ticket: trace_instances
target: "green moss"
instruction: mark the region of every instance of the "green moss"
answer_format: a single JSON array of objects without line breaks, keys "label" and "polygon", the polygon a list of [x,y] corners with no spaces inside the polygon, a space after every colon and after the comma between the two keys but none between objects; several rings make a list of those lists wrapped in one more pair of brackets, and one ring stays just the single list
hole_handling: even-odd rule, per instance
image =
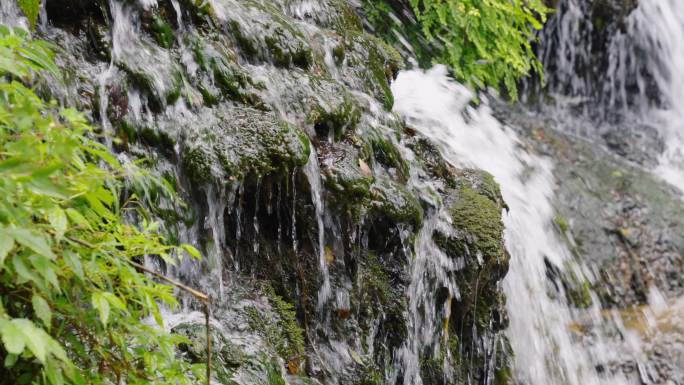
[{"label": "green moss", "polygon": [[184,152],[182,162],[184,171],[192,182],[201,185],[205,184],[212,179],[211,165],[212,161],[205,148],[199,147],[198,148],[190,149]]},{"label": "green moss", "polygon": [[[234,177],[240,179],[250,173],[262,175],[277,171],[304,165],[308,161],[310,146],[307,136],[298,128],[277,118],[275,114],[254,109],[225,104],[221,109],[207,109],[197,115],[197,120],[184,123],[186,146],[184,163],[186,170],[201,178],[209,176],[213,178],[196,181],[205,184],[219,177]],[[209,170],[215,173],[207,175]]]},{"label": "green moss", "polygon": [[514,383],[514,378],[513,380],[512,372],[510,367],[506,366],[507,367],[498,368],[495,372],[494,385],[510,385]]},{"label": "green moss", "polygon": [[387,167],[395,168],[405,175],[408,175],[408,165],[404,160],[396,147],[388,140],[379,136],[377,136],[370,139],[371,146],[375,159],[382,164]]},{"label": "green moss", "polygon": [[590,307],[593,303],[592,296],[591,297],[592,290],[590,282],[583,278],[578,277],[573,270],[569,270],[571,271],[560,278],[563,282],[566,294],[567,300],[570,304],[578,308],[585,309]]},{"label": "green moss", "polygon": [[360,207],[362,202],[370,196],[370,187],[374,180],[373,175],[361,170],[360,163],[360,156],[356,148],[344,142],[332,144],[329,148],[321,148],[319,153],[323,154],[333,162],[324,162],[322,166],[322,173],[324,178],[324,182],[327,188],[337,193],[333,196],[335,204],[345,207]]},{"label": "green moss", "polygon": [[194,82],[196,87],[200,92],[206,105],[214,105],[223,100],[232,100],[255,106],[259,106],[263,104],[253,90],[259,87],[251,78],[245,70],[237,64],[236,59],[226,47],[228,43],[217,36],[214,41],[195,41],[192,45],[193,55],[200,68],[200,74]]},{"label": "green moss", "polygon": [[276,360],[271,360],[267,365],[267,381],[268,385],[287,385],[287,384],[283,377],[281,373],[280,366]]},{"label": "green moss", "polygon": [[[236,369],[251,364],[249,355],[243,351],[240,347],[234,344],[230,341],[216,329],[212,328],[210,333],[212,350],[212,375],[218,380],[220,384],[235,384],[232,379]],[[184,358],[195,364],[205,364],[207,359],[207,337],[205,324],[182,324],[173,328],[173,332],[186,338],[189,343],[184,343],[180,344],[179,349]]]},{"label": "green moss", "polygon": [[498,182],[494,178],[491,174],[485,171],[481,171],[480,174],[481,176],[478,190],[482,194],[486,196],[495,202],[499,202],[502,200],[500,190],[500,186]]},{"label": "green moss", "polygon": [[138,129],[139,134],[144,143],[148,145],[157,147],[166,150],[172,150],[175,144],[175,140],[171,137],[165,132],[161,131],[154,127],[143,126]]},{"label": "green moss", "polygon": [[501,207],[494,202],[488,197],[477,192],[469,187],[462,187],[456,202],[450,210],[454,226],[458,229],[466,232],[472,236],[474,240],[474,246],[484,254],[491,257],[498,257],[504,255],[504,251],[502,237],[504,226],[501,219]]},{"label": "green moss", "polygon": [[569,225],[567,221],[563,216],[559,215],[558,215],[554,217],[554,222],[562,234],[566,234],[567,233],[569,229]]},{"label": "green moss", "polygon": [[278,296],[270,286],[264,285],[264,291],[269,299],[275,317],[269,317],[262,314],[255,308],[250,306],[245,309],[251,329],[263,335],[266,340],[285,361],[300,360],[303,356],[305,347],[304,338],[304,332],[298,323],[293,305],[285,301],[282,297]]},{"label": "green moss", "polygon": [[381,311],[383,305],[387,305],[392,298],[391,286],[388,275],[384,267],[380,262],[377,256],[369,254],[363,264],[362,279],[362,293],[363,303],[373,304],[374,303],[382,306],[373,306],[373,312]]},{"label": "green moss", "polygon": [[[165,105],[172,104],[178,100],[181,94],[183,76],[177,66],[173,65],[170,72],[165,76],[162,74],[158,75],[164,78],[160,80],[156,79],[154,75],[146,72],[144,65],[137,68],[132,66],[123,67],[128,73],[134,84],[147,92],[151,106],[156,110],[162,110]],[[130,64],[133,62],[129,61],[125,64]]]},{"label": "green moss", "polygon": [[318,136],[325,137],[332,131],[335,140],[339,141],[345,132],[353,130],[357,125],[361,117],[361,110],[352,96],[346,89],[338,87],[331,89],[333,87],[325,87],[334,83],[326,82],[317,82],[316,89],[319,94],[339,99],[335,105],[331,106],[324,106],[317,102],[309,115],[308,120],[313,123]]},{"label": "green moss", "polygon": [[175,37],[174,36],[174,32],[168,23],[163,19],[157,15],[154,15],[152,21],[151,28],[152,26],[153,35],[158,44],[162,47],[167,49],[171,48],[174,44]]},{"label": "green moss", "polygon": [[347,63],[352,69],[356,76],[364,80],[360,85],[363,90],[371,94],[381,101],[386,109],[391,110],[394,102],[390,86],[390,82],[393,78],[399,69],[403,67],[403,62],[396,50],[386,44],[381,40],[367,33],[350,32],[345,35],[345,40]]}]

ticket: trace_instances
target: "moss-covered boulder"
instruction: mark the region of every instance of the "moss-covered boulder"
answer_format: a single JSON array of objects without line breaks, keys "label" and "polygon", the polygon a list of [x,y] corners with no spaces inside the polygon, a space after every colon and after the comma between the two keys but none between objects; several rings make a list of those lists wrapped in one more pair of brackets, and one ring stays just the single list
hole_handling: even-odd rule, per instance
[{"label": "moss-covered boulder", "polygon": [[222,110],[208,111],[201,121],[191,122],[199,125],[182,127],[182,134],[185,139],[184,147],[183,165],[188,175],[195,183],[202,184],[224,180],[230,177],[239,178],[250,172],[260,174],[301,166],[307,162],[310,150],[308,137],[296,127],[279,119],[273,114],[250,108],[226,105]]}]

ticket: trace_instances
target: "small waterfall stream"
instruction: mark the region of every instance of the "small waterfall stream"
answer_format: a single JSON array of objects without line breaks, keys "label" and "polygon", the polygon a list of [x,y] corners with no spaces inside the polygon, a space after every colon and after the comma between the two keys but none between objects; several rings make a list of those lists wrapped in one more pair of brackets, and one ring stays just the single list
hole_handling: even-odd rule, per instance
[{"label": "small waterfall stream", "polygon": [[[417,198],[423,221],[413,234],[403,222],[381,236],[396,235],[404,249],[387,252],[407,279],[399,297],[406,300],[404,337],[390,350],[382,377],[387,384],[422,385],[425,357],[442,359],[445,370],[455,357],[436,354],[447,342],[452,299],[462,295],[455,273],[463,269],[465,261],[447,255],[436,243],[433,234],[453,232],[452,222],[437,191],[439,183],[417,174],[425,172],[395,128],[399,117],[438,148],[443,158],[453,167],[482,169],[493,175],[510,210],[503,213],[506,247],[511,256],[510,270],[499,286],[506,294],[510,323],[505,333],[515,354],[513,375],[519,385],[615,385],[654,384],[647,361],[648,339],[681,320],[682,299],[666,298],[654,287],[649,293],[648,305],[635,310],[644,320],[646,331],[640,335],[623,325],[624,313],[602,309],[596,293],[590,292],[594,304],[582,310],[572,306],[560,295],[551,295],[550,264],[594,282],[593,266],[577,260],[563,236],[555,228],[556,165],[551,157],[535,151],[519,130],[496,119],[485,95],[477,107],[472,92],[449,77],[445,67],[401,71],[390,89],[395,98],[392,114],[349,76],[347,61],[363,62],[364,58],[337,58],[339,42],[304,21],[319,12],[320,3],[308,1],[287,2],[287,11],[299,19],[297,27],[312,34],[296,38],[311,39],[324,53],[319,69],[328,77],[308,77],[304,68],[284,69],[266,61],[235,61],[259,84],[252,90],[268,107],[258,111],[301,127],[311,140],[308,161],[288,169],[284,178],[258,174],[253,187],[244,180],[229,179],[224,186],[201,187],[201,219],[181,225],[179,239],[199,246],[205,241],[206,270],[189,261],[170,273],[200,284],[215,298],[236,297],[235,303],[264,305],[231,277],[243,268],[241,249],[270,262],[269,252],[290,257],[293,265],[307,252],[315,256],[316,265],[296,267],[317,281],[317,320],[305,320],[314,335],[308,337],[320,365],[312,370],[334,384],[357,375],[349,368],[366,366],[386,341],[373,341],[387,314],[375,314],[366,335],[344,335],[353,328],[343,323],[356,308],[353,290],[359,290],[351,277],[368,242],[370,230],[364,228],[367,212],[354,219],[349,236],[355,248],[345,255],[342,219],[335,218],[326,179],[336,165],[332,156],[318,164],[329,153],[357,150],[351,146],[334,148],[340,140],[332,127],[320,134],[303,99],[312,100],[328,115],[352,99],[362,122],[350,130],[358,137],[377,135],[391,144],[407,161],[407,175],[397,176],[399,166],[374,165],[377,159],[354,158],[353,171],[359,168],[359,177],[406,185]],[[605,121],[587,126],[598,115],[621,115],[607,124],[626,124],[633,129],[646,124],[657,130],[665,145],[655,165],[643,168],[684,191],[684,2],[679,0],[643,0],[610,37],[605,83],[578,75],[593,67],[589,2],[581,0],[560,0],[558,16],[552,19],[542,38],[541,59],[552,74],[549,91],[555,100],[534,113],[553,116],[559,130],[593,139],[598,137]],[[171,0],[178,31],[174,50],[160,49],[142,30],[139,10],[123,0],[108,0],[111,23],[111,58],[94,66],[99,124],[106,131],[112,130],[109,113],[112,94],[126,71],[149,74],[146,93],[133,86],[125,90],[129,117],[137,123],[163,126],[167,120],[178,120],[183,127],[199,125],[209,107],[195,109],[184,97],[165,105],[172,86],[177,58],[187,72],[186,84],[196,77],[199,66],[184,36],[196,33],[179,0]],[[494,367],[499,351],[506,350],[499,335],[474,325],[463,332],[472,346],[458,346],[464,358],[485,360],[484,364],[464,363],[465,368],[484,367],[486,372],[480,378],[484,385],[495,385]],[[211,0],[217,20],[237,19],[257,31],[260,27],[240,18],[258,17],[237,7],[234,0]],[[0,23],[26,25],[13,1],[1,1]],[[278,271],[295,288],[292,294],[298,302],[306,287],[303,279]],[[443,376],[457,384],[475,384],[472,374],[444,371]],[[178,314],[168,314],[171,325],[187,318],[200,319],[186,308]],[[183,134],[173,130],[175,162],[181,158]],[[235,309],[222,309],[241,329],[245,323]],[[614,366],[632,362],[638,372],[628,376]],[[260,243],[271,231],[275,242],[272,251]],[[179,180],[185,178],[181,165],[168,166]],[[154,0],[140,1],[145,10],[156,5]],[[206,115],[210,123],[219,126],[218,118]],[[302,180],[311,194],[301,193]],[[435,298],[442,289],[447,300]],[[153,113],[149,105],[163,104]],[[577,332],[579,324],[591,332]]]},{"label": "small waterfall stream", "polygon": [[544,260],[548,259],[558,266],[564,266],[570,259],[570,253],[552,229],[553,211],[551,204],[554,187],[553,166],[550,159],[529,153],[513,130],[503,125],[492,116],[486,104],[476,108],[467,105],[473,96],[467,89],[447,77],[445,68],[437,67],[427,72],[411,71],[401,73],[393,87],[396,99],[395,110],[407,119],[410,125],[438,144],[445,158],[454,164],[463,167],[478,167],[490,172],[501,185],[502,194],[511,211],[504,215],[506,244],[511,256],[511,267],[504,283],[511,320],[508,335],[516,356],[515,363],[517,378],[524,383],[534,385],[628,384],[619,377],[600,379],[593,368],[597,363],[605,361],[607,357],[594,357],[607,349],[596,342],[593,351],[589,352],[574,340],[570,327],[574,320],[573,311],[563,302],[549,298],[547,294],[548,279]]}]

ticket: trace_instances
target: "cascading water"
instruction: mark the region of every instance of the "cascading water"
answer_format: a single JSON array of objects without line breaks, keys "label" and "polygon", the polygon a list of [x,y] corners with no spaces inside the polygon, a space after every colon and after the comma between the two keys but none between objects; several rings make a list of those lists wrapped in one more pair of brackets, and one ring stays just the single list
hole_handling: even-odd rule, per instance
[{"label": "cascading water", "polygon": [[[551,19],[542,36],[540,56],[550,77],[550,90],[557,103],[547,114],[556,116],[559,129],[592,137],[608,129],[603,121],[608,116],[608,124],[624,125],[633,131],[640,131],[647,127],[655,127],[665,145],[655,172],[684,192],[684,160],[681,153],[684,133],[684,113],[680,102],[684,97],[684,78],[681,69],[684,64],[684,44],[681,37],[684,33],[684,2],[673,0],[646,0],[616,5],[623,12],[633,9],[628,15],[614,15],[613,27],[596,32],[592,23],[592,3],[580,0],[564,0],[559,3],[557,16]],[[596,117],[588,125],[578,120],[572,107],[580,105],[584,114]],[[591,46],[597,39],[593,34],[600,36],[605,45],[598,47]],[[606,49],[606,53],[598,54],[593,51]]]},{"label": "cascading water", "polygon": [[660,163],[656,171],[665,180],[674,185],[684,192],[684,155],[682,151],[684,144],[684,89],[684,39],[684,2],[673,0],[643,0],[630,17],[630,31],[637,40],[636,45],[641,47],[650,59],[648,64],[652,71],[663,103],[662,107],[655,106],[644,113],[643,118],[652,122],[659,130],[666,144],[665,150],[659,159]]},{"label": "cascading water", "polygon": [[547,294],[548,281],[545,259],[561,267],[570,260],[569,250],[552,231],[553,209],[551,203],[554,192],[553,166],[550,160],[528,152],[514,131],[498,122],[491,114],[486,104],[478,108],[467,106],[473,95],[462,86],[446,77],[446,68],[438,67],[428,72],[412,71],[401,73],[393,87],[396,99],[395,110],[407,119],[410,125],[437,144],[447,160],[458,166],[475,166],[491,172],[501,185],[502,194],[511,211],[505,217],[505,240],[512,259],[510,270],[504,282],[511,322],[508,334],[516,357],[515,361],[516,375],[522,383],[534,385],[565,384],[577,385],[596,384],[627,384],[619,375],[600,378],[595,369],[596,364],[608,361],[600,336],[590,352],[575,341],[569,326],[575,321],[573,311],[563,302],[550,298]]},{"label": "cascading water", "polygon": [[[549,264],[593,281],[592,267],[576,262],[563,237],[554,228],[555,163],[532,150],[520,132],[495,120],[486,101],[478,108],[471,106],[472,93],[447,77],[445,68],[401,73],[392,88],[395,98],[394,111],[408,120],[410,130],[386,110],[391,103],[387,88],[392,68],[389,56],[380,58],[372,36],[330,30],[342,17],[332,2],[211,0],[205,3],[212,9],[210,22],[188,9],[191,3],[172,0],[164,14],[159,1],[108,1],[109,55],[74,61],[85,70],[74,77],[88,85],[76,90],[93,97],[94,117],[107,132],[124,127],[136,131],[128,149],[109,143],[114,150],[155,159],[157,169],[173,175],[198,218],[179,220],[178,239],[203,249],[207,266],[186,260],[177,270],[167,267],[165,272],[208,291],[219,304],[212,324],[253,356],[283,345],[267,340],[278,332],[279,325],[259,323],[256,330],[249,329],[251,310],[283,323],[283,314],[273,314],[279,297],[267,298],[255,281],[264,280],[294,305],[307,334],[308,373],[329,383],[354,383],[363,374],[368,383],[495,383],[499,352],[510,350],[489,317],[484,325],[473,321],[452,340],[453,323],[466,319],[460,310],[478,315],[479,277],[472,289],[458,275],[472,265],[481,264],[482,255],[450,253],[434,239],[437,234],[449,236],[457,232],[446,201],[456,194],[445,178],[462,178],[456,173],[435,177],[427,155],[417,153],[417,137],[428,138],[452,167],[478,167],[493,174],[511,211],[505,215],[505,243],[512,257],[504,286],[511,323],[506,333],[515,354],[514,378],[524,385],[623,385],[640,376],[642,383],[650,383],[649,368],[643,364],[643,341],[621,323],[625,315],[600,309],[596,294],[591,293],[594,305],[582,311],[567,304],[562,295],[552,295]],[[578,0],[563,0],[543,39],[543,60],[549,69],[552,91],[558,103],[548,108],[563,118],[561,130],[581,126],[573,114],[590,110],[587,101],[598,96],[603,105],[656,125],[668,144],[656,170],[664,179],[684,189],[681,147],[684,142],[684,113],[677,102],[684,97],[684,80],[677,69],[684,65],[684,2],[644,0],[609,41],[608,80],[604,85],[576,75],[593,67],[589,3]],[[676,322],[676,306],[652,289],[649,300],[654,309],[642,313],[654,330]],[[199,179],[188,179],[193,164],[183,163],[195,152],[220,156]],[[153,14],[166,19],[176,38],[159,45],[147,18]],[[0,23],[27,25],[13,1],[0,3]],[[295,159],[283,143],[308,135],[309,159]],[[189,304],[180,314],[169,315],[169,326],[203,321]],[[268,353],[287,363],[288,371],[296,372],[304,351]],[[613,367],[627,360],[639,367],[636,375],[626,376]],[[470,288],[475,308],[452,308]],[[52,39],[69,34],[45,22],[43,27]],[[244,141],[244,136],[259,136],[267,128],[278,138]],[[233,154],[243,150],[250,163],[231,163]],[[661,91],[658,102],[650,100],[649,80]],[[608,322],[617,324],[618,338],[602,331]],[[632,57],[638,49],[653,60],[643,64]],[[277,122],[241,132],[253,121]],[[578,332],[578,324],[592,326],[591,333]],[[230,122],[247,115],[240,128]],[[499,285],[493,273],[484,279]],[[74,36],[65,41],[85,43]]]}]

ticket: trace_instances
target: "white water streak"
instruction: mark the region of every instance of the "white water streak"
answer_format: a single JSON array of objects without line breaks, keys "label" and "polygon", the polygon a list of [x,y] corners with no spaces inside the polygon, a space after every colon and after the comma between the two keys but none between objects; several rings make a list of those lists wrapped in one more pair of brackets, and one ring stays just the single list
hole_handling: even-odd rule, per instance
[{"label": "white water streak", "polygon": [[448,78],[444,67],[437,67],[428,72],[416,71],[402,72],[393,86],[395,98],[395,110],[406,118],[410,125],[437,144],[445,158],[455,166],[480,168],[492,173],[501,186],[503,196],[510,208],[510,214],[504,216],[506,245],[512,256],[510,270],[504,283],[511,323],[508,333],[515,355],[515,372],[520,382],[532,385],[568,385],[623,384],[623,380],[619,378],[600,379],[594,368],[594,363],[603,361],[602,357],[592,357],[603,352],[599,347],[589,352],[574,342],[569,328],[573,321],[573,315],[567,305],[551,299],[546,293],[547,281],[544,258],[561,267],[570,257],[569,252],[554,234],[552,228],[553,209],[551,203],[555,183],[552,172],[552,164],[549,160],[527,152],[514,131],[498,122],[491,114],[486,104],[476,109],[467,105],[473,95],[464,87]]}]

